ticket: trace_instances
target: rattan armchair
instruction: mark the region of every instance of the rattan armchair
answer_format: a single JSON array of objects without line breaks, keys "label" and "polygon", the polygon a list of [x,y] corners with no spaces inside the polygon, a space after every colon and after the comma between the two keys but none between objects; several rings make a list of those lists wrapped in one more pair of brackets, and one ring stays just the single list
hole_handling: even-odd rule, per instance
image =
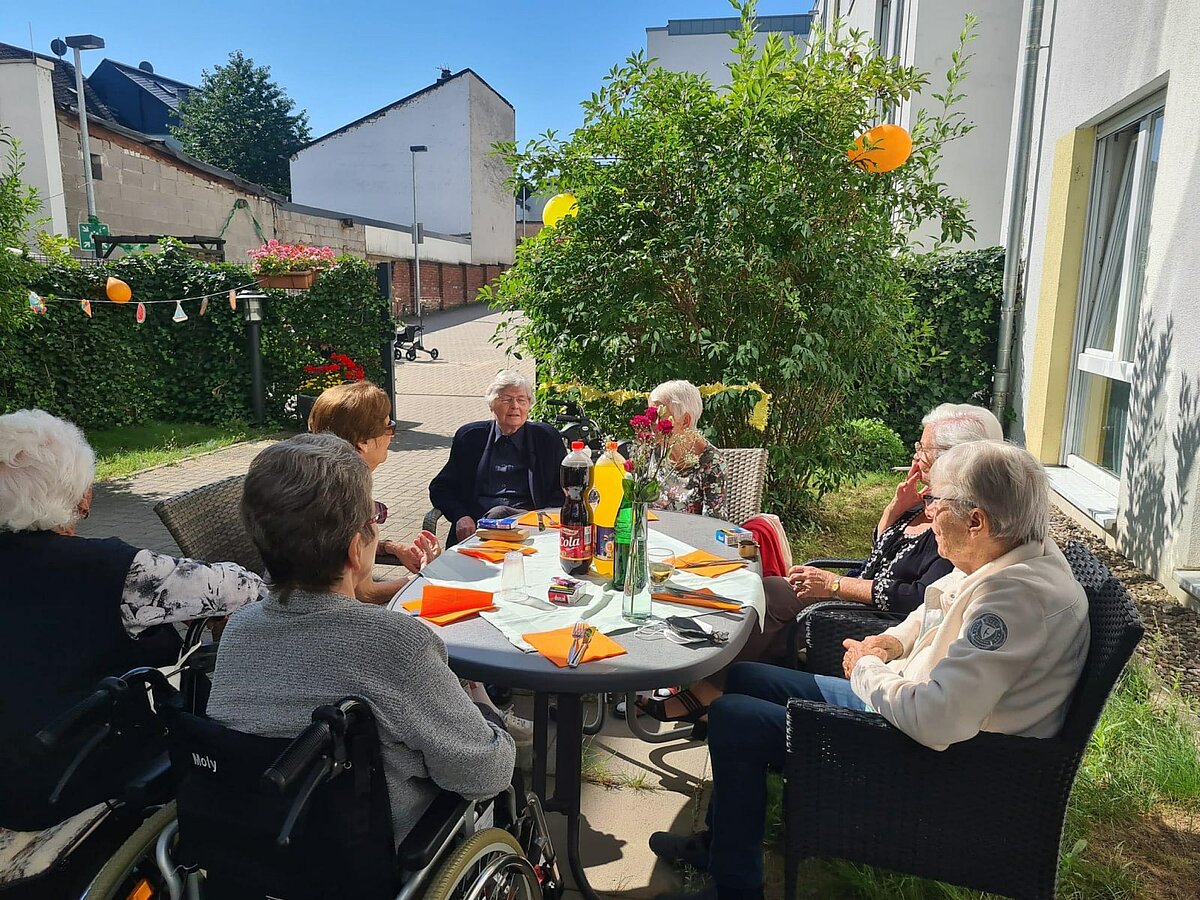
[{"label": "rattan armchair", "polygon": [[154,511],[167,528],[185,556],[210,562],[234,562],[260,575],[265,572],[265,565],[242,524],[240,510],[245,475],[238,475],[178,494],[155,504]]},{"label": "rattan armchair", "polygon": [[1067,802],[1083,753],[1108,697],[1144,631],[1128,592],[1088,550],[1075,542],[1063,549],[1088,598],[1091,639],[1088,657],[1060,735],[1047,740],[986,733],[937,752],[916,743],[877,714],[847,710],[796,699],[788,702],[785,804],[786,847],[785,898],[795,898],[797,865],[806,857],[837,857],[1011,897],[1050,900],[1054,897],[1061,835]]},{"label": "rattan armchair", "polygon": [[720,450],[720,455],[726,466],[728,483],[727,496],[727,520],[740,524],[762,512],[762,502],[768,462],[768,450],[764,448],[732,448]]}]

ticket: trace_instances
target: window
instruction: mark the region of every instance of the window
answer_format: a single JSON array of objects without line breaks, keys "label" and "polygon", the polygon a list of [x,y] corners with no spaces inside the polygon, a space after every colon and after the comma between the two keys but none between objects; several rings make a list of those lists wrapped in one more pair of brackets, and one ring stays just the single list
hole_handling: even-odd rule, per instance
[{"label": "window", "polygon": [[92,176],[93,180],[103,180],[102,169],[102,157],[98,154],[92,153],[90,156],[90,161]]},{"label": "window", "polygon": [[1134,376],[1134,347],[1141,303],[1153,197],[1164,115],[1161,95],[1098,129],[1077,321],[1075,362],[1067,431],[1068,465],[1079,468],[1116,494],[1123,457],[1131,381]]}]

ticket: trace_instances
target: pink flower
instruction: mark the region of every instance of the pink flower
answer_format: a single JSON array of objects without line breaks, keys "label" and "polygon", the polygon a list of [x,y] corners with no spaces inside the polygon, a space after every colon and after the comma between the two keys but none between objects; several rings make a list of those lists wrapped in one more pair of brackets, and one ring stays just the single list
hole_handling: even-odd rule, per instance
[{"label": "pink flower", "polygon": [[636,429],[649,428],[652,424],[653,420],[643,415],[638,415],[630,418],[630,425]]},{"label": "pink flower", "polygon": [[660,413],[658,407],[654,406],[648,406],[643,415],[652,422],[658,420]]},{"label": "pink flower", "polygon": [[635,469],[634,459],[626,459],[624,463],[624,467],[626,472],[633,473]]},{"label": "pink flower", "polygon": [[673,430],[673,423],[668,419],[661,419],[657,421],[656,426],[661,433],[668,434]]}]

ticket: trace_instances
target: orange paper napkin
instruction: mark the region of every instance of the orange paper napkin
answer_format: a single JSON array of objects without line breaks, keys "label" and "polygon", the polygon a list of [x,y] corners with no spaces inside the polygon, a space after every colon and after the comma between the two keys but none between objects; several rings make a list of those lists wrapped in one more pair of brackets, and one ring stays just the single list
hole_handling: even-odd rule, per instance
[{"label": "orange paper napkin", "polygon": [[727,611],[740,611],[744,608],[742,605],[716,599],[715,593],[709,589],[702,589],[699,593],[714,595],[713,601],[693,596],[682,597],[668,593],[652,593],[653,600],[703,608],[709,608]]},{"label": "orange paper napkin", "polygon": [[471,617],[483,611],[494,609],[492,593],[488,592],[430,584],[425,584],[421,599],[409,601],[402,604],[403,608],[439,625],[445,625]]},{"label": "orange paper napkin", "polygon": [[[544,512],[542,515],[543,524],[547,527],[557,528],[561,525],[559,512]],[[528,512],[519,518],[516,522],[520,525],[537,527],[538,523],[537,512]],[[652,510],[648,514],[648,521],[657,521],[659,518]]]},{"label": "orange paper napkin", "polygon": [[[705,577],[715,577],[744,567],[745,563],[735,560],[729,560],[703,550],[696,550],[690,553],[676,557],[675,562],[678,570],[687,572]],[[686,564],[710,561],[724,562],[727,564],[700,568],[685,568]]]},{"label": "orange paper napkin", "polygon": [[[522,635],[522,638],[558,667],[567,667],[567,657],[573,641],[572,628],[568,627],[549,631]],[[628,653],[623,647],[597,630],[582,657],[581,663],[619,656]]]},{"label": "orange paper napkin", "polygon": [[468,548],[489,551],[494,551],[503,553],[512,552],[519,552],[526,556],[531,555],[537,552],[535,548],[496,540],[486,540]]}]

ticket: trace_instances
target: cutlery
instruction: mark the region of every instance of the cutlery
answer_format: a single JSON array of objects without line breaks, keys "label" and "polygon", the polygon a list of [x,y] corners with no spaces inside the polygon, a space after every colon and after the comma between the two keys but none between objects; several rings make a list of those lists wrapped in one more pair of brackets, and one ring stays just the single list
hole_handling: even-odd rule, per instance
[{"label": "cutlery", "polygon": [[578,660],[577,655],[580,649],[580,644],[584,637],[587,631],[587,624],[579,620],[572,628],[572,643],[567,656],[567,660],[568,666],[573,668],[578,665]]},{"label": "cutlery", "polygon": [[536,513],[538,528],[539,532],[544,532],[546,528],[544,520],[544,515],[539,509]]},{"label": "cutlery", "polygon": [[722,566],[732,566],[743,567],[747,563],[732,559],[724,560],[710,560],[693,562],[680,564],[676,563],[676,569],[681,570],[689,570],[707,568]]},{"label": "cutlery", "polygon": [[714,593],[684,588],[674,585],[668,584],[657,588],[658,591],[669,593],[676,597],[700,599],[733,604],[744,606],[742,602],[735,599]]},{"label": "cutlery", "polygon": [[584,633],[579,649],[575,656],[574,662],[569,664],[572,668],[579,666],[586,654],[587,649],[597,628],[589,626],[585,626]]}]

